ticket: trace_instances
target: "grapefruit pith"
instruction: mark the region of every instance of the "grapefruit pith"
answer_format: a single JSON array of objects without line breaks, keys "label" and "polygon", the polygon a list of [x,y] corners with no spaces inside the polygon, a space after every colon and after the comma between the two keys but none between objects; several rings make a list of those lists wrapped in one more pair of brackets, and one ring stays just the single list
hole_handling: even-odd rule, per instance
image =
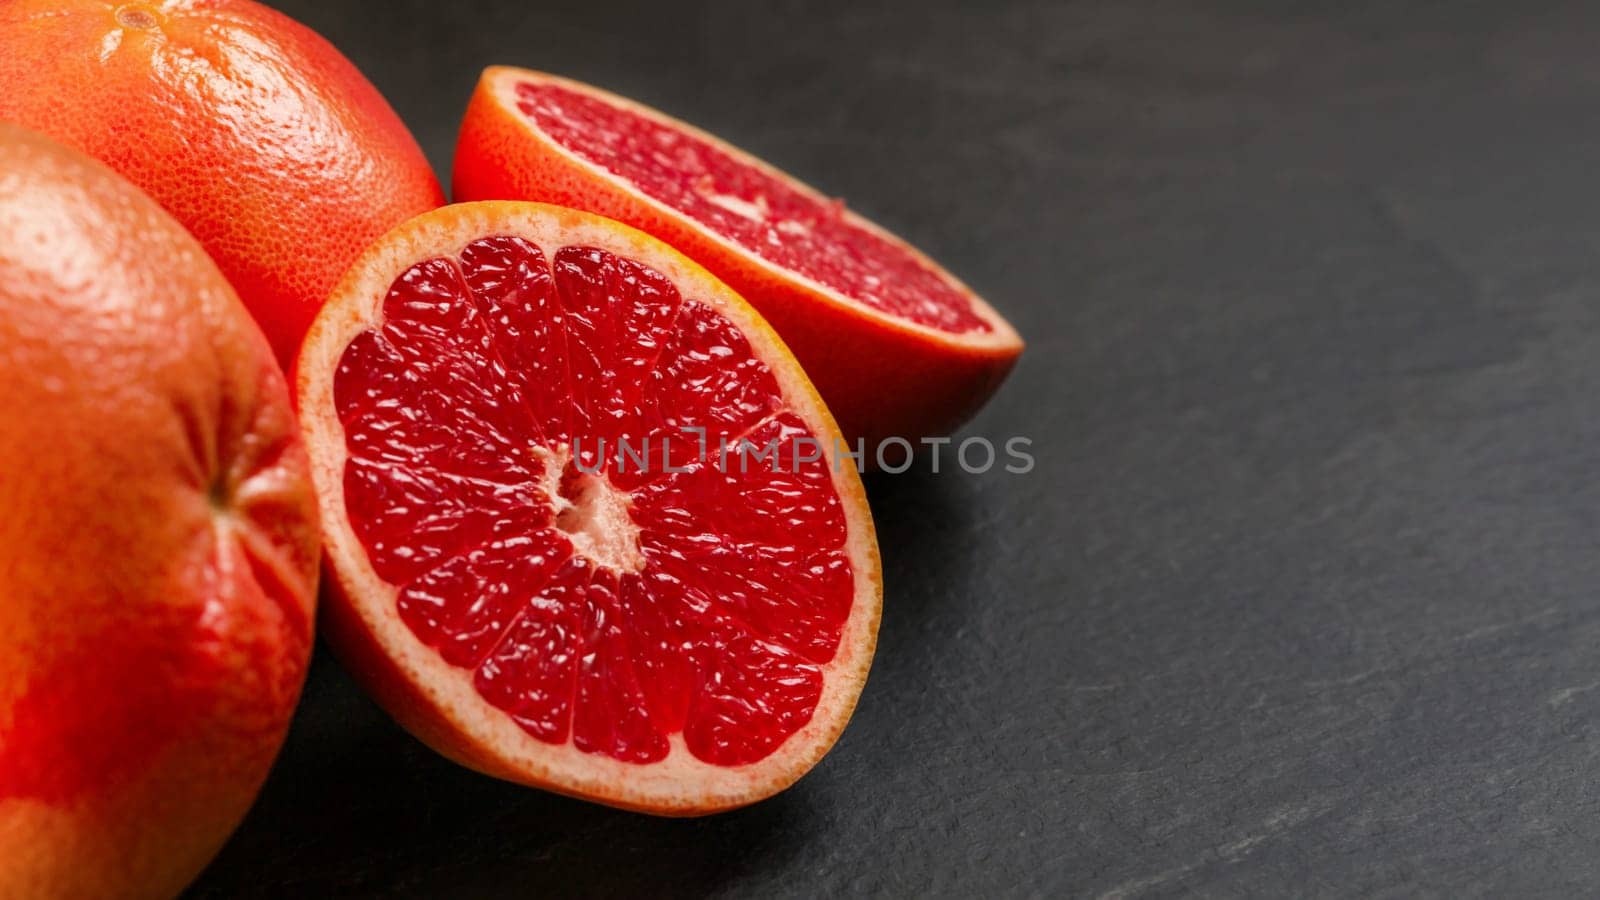
[{"label": "grapefruit pith", "polygon": [[761,311],[803,364],[848,438],[864,438],[870,453],[886,437],[918,438],[948,433],[971,416],[1000,385],[1023,347],[1012,327],[969,288],[906,243],[805,185],[722,141],[647,107],[579,82],[521,69],[494,66],[485,71],[469,105],[458,140],[453,177],[455,200],[525,199],[580,208],[625,222],[670,243],[713,273]]},{"label": "grapefruit pith", "polygon": [[485,773],[613,805],[661,814],[698,814],[744,805],[781,790],[810,769],[835,741],[855,705],[871,660],[882,594],[877,546],[859,475],[835,454],[842,439],[823,404],[782,342],[738,296],[684,256],[651,237],[601,217],[538,203],[455,204],[410,220],[371,247],[339,286],[309,333],[298,364],[298,402],[316,479],[331,573],[326,632],[353,670],[402,723],[441,752]]},{"label": "grapefruit pith", "polygon": [[0,124],[0,849],[0,897],[172,897],[197,874],[244,815],[282,742],[311,653],[319,542],[312,486],[286,384],[265,340],[218,270],[190,235],[152,200],[102,165],[38,135]]},{"label": "grapefruit pith", "polygon": [[285,367],[293,360],[305,330],[333,285],[367,244],[404,219],[442,204],[443,196],[427,161],[410,133],[374,86],[336,49],[308,28],[252,0],[6,0],[0,3],[0,119],[38,130],[105,162],[155,198],[200,240],[258,321]]}]

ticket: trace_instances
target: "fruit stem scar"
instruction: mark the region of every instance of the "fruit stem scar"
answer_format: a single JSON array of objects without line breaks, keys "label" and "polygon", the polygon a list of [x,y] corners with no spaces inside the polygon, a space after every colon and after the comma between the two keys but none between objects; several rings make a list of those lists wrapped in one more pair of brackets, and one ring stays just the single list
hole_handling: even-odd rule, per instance
[{"label": "fruit stem scar", "polygon": [[116,9],[114,15],[118,24],[126,28],[145,30],[157,27],[161,21],[159,15],[143,4],[124,4]]},{"label": "fruit stem scar", "polygon": [[209,506],[215,513],[225,513],[229,511],[229,490],[224,478],[220,476],[211,480],[206,491],[206,498]]}]

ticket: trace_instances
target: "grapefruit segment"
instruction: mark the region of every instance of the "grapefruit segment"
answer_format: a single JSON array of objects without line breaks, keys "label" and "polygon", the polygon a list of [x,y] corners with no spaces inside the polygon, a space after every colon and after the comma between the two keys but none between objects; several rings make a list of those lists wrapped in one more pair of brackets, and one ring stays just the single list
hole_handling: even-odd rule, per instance
[{"label": "grapefruit segment", "polygon": [[887,437],[916,438],[948,432],[966,420],[998,387],[1023,347],[1012,327],[972,290],[906,243],[782,172],[694,128],[647,107],[577,82],[523,69],[495,67],[485,71],[465,116],[455,158],[454,193],[458,200],[535,199],[588,210],[641,228],[685,252],[751,302],[776,328],[812,377],[849,438],[865,438],[870,447]]},{"label": "grapefruit segment", "polygon": [[444,753],[491,774],[615,805],[668,814],[699,814],[749,803],[787,787],[828,750],[850,714],[870,663],[881,593],[876,544],[858,475],[837,457],[838,430],[797,364],[766,324],[726,287],[661,242],[600,217],[529,203],[479,203],[444,208],[408,222],[369,249],[319,316],[299,359],[300,404],[325,521],[331,575],[329,638],[397,718]]}]

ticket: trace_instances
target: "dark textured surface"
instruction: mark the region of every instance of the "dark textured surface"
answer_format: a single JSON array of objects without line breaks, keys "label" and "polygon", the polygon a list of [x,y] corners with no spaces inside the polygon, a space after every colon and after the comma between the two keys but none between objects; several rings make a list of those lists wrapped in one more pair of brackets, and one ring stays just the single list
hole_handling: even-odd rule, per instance
[{"label": "dark textured surface", "polygon": [[857,895],[1593,894],[1600,885],[1600,657],[1600,492],[1593,480],[1600,444],[1600,113],[1599,12],[1591,4],[1152,2],[956,4],[394,2],[361,6],[299,0],[279,4],[330,37],[376,80],[445,171],[459,115],[482,64],[523,63],[590,80],[669,110],[761,153],[904,233],[992,298],[1031,342],[1014,378],[966,434],[1034,437],[1039,467],[1028,476],[910,475],[870,482],[889,584],[878,661],[854,722],[834,752],[794,790],[752,809],[703,821],[656,821],[507,786],[451,766],[400,732],[321,654],[290,741],[258,807],[196,889],[199,896]]}]

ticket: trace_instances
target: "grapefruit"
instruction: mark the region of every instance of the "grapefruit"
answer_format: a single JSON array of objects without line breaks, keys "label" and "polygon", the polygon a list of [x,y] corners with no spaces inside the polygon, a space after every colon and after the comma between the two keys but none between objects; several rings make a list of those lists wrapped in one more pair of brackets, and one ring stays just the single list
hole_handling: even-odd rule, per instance
[{"label": "grapefruit", "polygon": [[455,155],[453,190],[456,200],[524,199],[545,201],[600,213],[655,235],[693,258],[754,305],[774,327],[804,366],[848,437],[865,439],[869,463],[886,437],[918,438],[948,433],[972,415],[999,386],[1023,347],[1013,328],[971,289],[907,244],[797,180],[710,135],[637,103],[575,81],[521,69],[494,66],[484,72],[466,112]]},{"label": "grapefruit", "polygon": [[491,202],[448,206],[409,221],[372,246],[347,275],[311,328],[298,363],[298,402],[321,507],[330,575],[325,630],[351,669],[406,727],[445,755],[487,774],[625,808],[668,815],[702,814],[747,804],[783,789],[811,768],[836,740],[856,703],[872,656],[882,595],[877,545],[859,475],[836,456],[837,429],[825,407],[780,339],[736,294],[679,253],[639,231],[584,212],[531,203]]},{"label": "grapefruit", "polygon": [[201,870],[236,825],[254,797],[284,736],[311,652],[318,541],[312,486],[285,382],[267,343],[218,270],[191,236],[154,202],[101,164],[35,134],[0,124],[0,599],[0,897],[171,897]]},{"label": "grapefruit", "polygon": [[8,0],[0,4],[0,118],[46,133],[107,163],[153,196],[200,240],[265,331],[281,362],[288,365],[320,304],[363,247],[402,220],[444,202],[436,179],[412,136],[377,90],[337,50],[308,28],[251,0],[147,0],[120,4],[103,0]]}]

